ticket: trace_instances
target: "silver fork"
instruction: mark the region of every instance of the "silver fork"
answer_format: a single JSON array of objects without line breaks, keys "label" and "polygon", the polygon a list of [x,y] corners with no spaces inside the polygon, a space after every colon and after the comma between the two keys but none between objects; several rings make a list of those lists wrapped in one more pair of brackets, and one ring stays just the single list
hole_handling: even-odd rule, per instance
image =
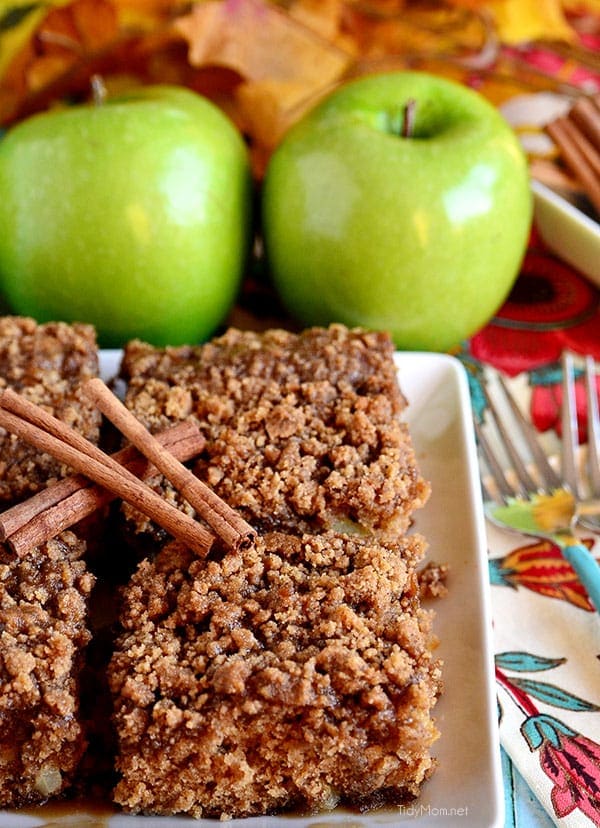
[{"label": "silver fork", "polygon": [[[497,376],[508,410],[508,415],[503,415],[486,388],[483,389],[499,447],[504,450],[508,464],[504,463],[482,425],[475,418],[475,427],[480,452],[484,465],[482,469],[482,488],[486,515],[490,521],[502,528],[539,538],[547,538],[553,541],[576,572],[596,610],[600,612],[600,567],[587,547],[578,540],[574,533],[574,527],[578,520],[577,502],[569,482],[564,482],[551,465],[531,423],[526,419],[501,376]],[[577,467],[574,462],[569,472],[575,482]],[[514,425],[518,427],[517,438],[513,437]],[[491,481],[489,488],[484,481],[490,477]],[[505,472],[505,468],[511,468],[511,473]]]},{"label": "silver fork", "polygon": [[578,424],[575,397],[575,374],[572,355],[566,351],[562,356],[562,396],[563,402],[561,416],[562,435],[561,452],[561,466],[563,479],[566,485],[572,492],[577,502],[577,516],[580,524],[596,532],[600,532],[600,417],[596,387],[596,366],[592,357],[586,357],[584,370],[587,414],[587,453],[585,467],[585,481],[582,477],[579,453]]}]

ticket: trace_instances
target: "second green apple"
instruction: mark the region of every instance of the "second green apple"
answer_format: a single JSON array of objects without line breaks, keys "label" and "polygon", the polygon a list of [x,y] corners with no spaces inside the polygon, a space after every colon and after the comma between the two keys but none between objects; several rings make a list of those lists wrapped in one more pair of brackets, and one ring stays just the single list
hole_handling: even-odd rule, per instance
[{"label": "second green apple", "polygon": [[530,231],[532,204],[527,163],[516,136],[494,106],[476,92],[444,78],[416,72],[397,72],[366,77],[340,87],[290,130],[271,159],[263,188],[263,229],[266,253],[275,286],[288,310],[304,324],[326,324],[333,321],[390,331],[399,349],[448,350],[483,326],[504,301],[517,275]]}]

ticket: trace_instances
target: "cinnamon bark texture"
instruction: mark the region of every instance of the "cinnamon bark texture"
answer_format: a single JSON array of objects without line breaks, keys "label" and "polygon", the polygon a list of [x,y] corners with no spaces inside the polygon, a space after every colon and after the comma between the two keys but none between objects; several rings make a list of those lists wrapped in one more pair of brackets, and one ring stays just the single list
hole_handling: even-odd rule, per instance
[{"label": "cinnamon bark texture", "polygon": [[[32,548],[41,544],[110,503],[116,496],[113,492],[94,484],[82,473],[63,478],[37,494],[0,514],[0,541],[5,542],[19,558],[28,553]],[[202,451],[205,441],[196,425],[188,421],[180,423],[158,435],[156,439],[162,447],[180,460],[185,462],[196,456]],[[112,455],[113,459],[133,473],[136,477],[144,479],[156,473],[156,468],[133,447],[129,446]]]},{"label": "cinnamon bark texture", "polygon": [[546,130],[557,146],[566,165],[579,181],[593,206],[600,214],[600,98],[597,96],[580,98],[572,107],[567,115],[556,119],[547,125]]},{"label": "cinnamon bark texture", "polygon": [[84,384],[83,391],[89,398],[118,429],[136,446],[138,450],[160,470],[195,510],[197,514],[207,522],[228,548],[238,549],[250,546],[255,538],[255,533],[251,526],[219,497],[205,484],[171,454],[165,452],[159,441],[148,431],[108,388],[100,379],[94,378]]},{"label": "cinnamon bark texture", "polygon": [[0,396],[0,426],[42,451],[46,452],[120,497],[158,523],[173,536],[183,541],[198,554],[206,556],[212,545],[214,536],[192,518],[167,502],[158,494],[142,483],[127,469],[88,441],[64,423],[10,389],[6,389]]}]

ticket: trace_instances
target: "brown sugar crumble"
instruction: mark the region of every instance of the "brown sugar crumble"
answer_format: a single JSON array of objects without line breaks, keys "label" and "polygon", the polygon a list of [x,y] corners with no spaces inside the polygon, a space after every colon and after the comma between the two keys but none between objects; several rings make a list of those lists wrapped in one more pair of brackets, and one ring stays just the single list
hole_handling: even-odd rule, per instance
[{"label": "brown sugar crumble", "polygon": [[[433,612],[422,607],[422,599],[444,595],[447,571],[442,564],[423,565],[426,541],[410,530],[414,513],[429,497],[402,414],[406,404],[399,385],[389,336],[333,325],[296,334],[278,330],[256,333],[232,329],[204,345],[160,349],[135,340],[124,349],[121,374],[126,383],[125,405],[154,433],[189,418],[201,429],[204,447],[191,464],[193,471],[259,532],[249,547],[228,551],[218,541],[204,558],[171,538],[132,507],[99,510],[90,526],[82,523],[18,557],[0,543],[0,807],[28,806],[65,793],[98,790],[125,811],[226,819],[295,811],[317,813],[343,804],[362,809],[416,798],[436,766],[430,749],[439,736],[432,712],[442,688],[441,663],[434,656]],[[0,388],[8,386],[43,406],[96,443],[102,416],[85,399],[80,384],[98,374],[98,354],[92,327],[0,317]],[[18,502],[69,471],[0,429],[0,504]],[[191,508],[158,472],[150,483],[165,499],[191,514]],[[121,547],[124,514],[127,522],[126,542],[136,549]]]},{"label": "brown sugar crumble", "polygon": [[[80,707],[80,676],[90,635],[88,628],[88,600],[95,580],[85,563],[86,542],[74,532],[67,531],[27,552],[21,559],[5,545],[0,543],[0,806],[9,807],[42,802],[61,793],[71,784],[86,746]],[[80,394],[79,385],[87,378],[98,375],[99,364],[94,327],[87,325],[56,323],[38,324],[31,318],[9,316],[0,318],[0,389],[10,388],[40,405],[93,441],[98,443],[101,416]],[[67,467],[0,428],[0,509],[23,500],[69,472]]]},{"label": "brown sugar crumble", "polygon": [[440,689],[440,668],[430,651],[430,615],[420,608],[415,567],[425,551],[422,538],[413,535],[393,545],[332,533],[301,537],[268,532],[241,554],[229,553],[205,563],[176,542],[164,547],[154,561],[144,560],[124,593],[122,629],[109,670],[119,744],[117,768],[121,776],[114,800],[129,811],[227,818],[271,813],[295,807],[311,812],[333,808],[339,802],[361,805],[374,797],[413,798],[434,767],[429,748],[438,735],[430,713]]},{"label": "brown sugar crumble", "polygon": [[[9,387],[45,408],[94,442],[98,441],[101,416],[80,394],[79,387],[84,380],[99,374],[95,329],[89,325],[57,322],[38,324],[31,318],[9,316],[0,318],[0,389]],[[68,469],[48,455],[39,452],[16,437],[0,429],[0,508],[25,498],[38,491],[52,480],[65,475]]]},{"label": "brown sugar crumble", "polygon": [[[260,334],[230,329],[225,335],[201,346],[159,349],[135,340],[126,347],[121,372],[127,383],[126,404],[153,433],[180,419],[195,418],[208,443],[194,471],[259,531],[282,530],[297,533],[333,530],[370,533],[393,539],[408,529],[414,509],[421,507],[429,495],[429,486],[420,476],[406,425],[399,418],[406,404],[398,385],[391,341],[386,334],[352,330],[336,324],[327,329],[315,328],[296,334],[277,329]],[[125,513],[140,531],[148,528],[148,522],[128,508]],[[177,500],[176,493],[163,481],[157,483],[168,499]]]},{"label": "brown sugar crumble", "polygon": [[[186,417],[197,421],[207,444],[193,470],[261,533],[252,547],[236,555],[216,552],[201,562],[179,544],[164,544],[156,556],[144,559],[123,592],[122,628],[108,672],[115,705],[118,780],[113,797],[126,811],[228,818],[266,814],[294,809],[317,813],[342,803],[362,808],[414,798],[436,765],[429,751],[438,734],[431,712],[441,689],[441,666],[433,656],[432,616],[419,605],[425,582],[437,591],[432,571],[418,579],[425,546],[419,535],[407,535],[414,511],[426,502],[430,487],[420,474],[408,430],[401,418],[406,403],[398,383],[391,340],[385,335],[332,325],[295,334],[275,329],[261,334],[232,330],[202,346],[158,349],[137,341],[126,346],[122,367],[128,408],[153,432]],[[129,521],[144,538],[153,527],[132,510],[125,510]],[[159,475],[153,483],[170,500],[187,507]]]},{"label": "brown sugar crumble", "polygon": [[422,600],[432,598],[436,599],[445,597],[448,593],[447,580],[449,576],[449,570],[448,565],[430,561],[418,572],[419,588],[420,596]]},{"label": "brown sugar crumble", "polygon": [[90,638],[87,623],[87,602],[94,580],[83,559],[85,544],[70,531],[33,550],[26,558],[16,560],[3,544],[0,548],[0,806],[9,807],[41,802],[65,789],[72,779],[85,748],[85,741],[79,715],[79,676],[83,662],[83,651]]}]

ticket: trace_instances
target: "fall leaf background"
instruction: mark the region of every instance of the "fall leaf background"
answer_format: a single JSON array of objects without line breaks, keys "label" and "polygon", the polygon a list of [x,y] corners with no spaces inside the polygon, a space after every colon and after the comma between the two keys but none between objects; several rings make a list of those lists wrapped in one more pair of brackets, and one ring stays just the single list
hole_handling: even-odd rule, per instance
[{"label": "fall leaf background", "polygon": [[[332,87],[356,75],[388,68],[424,68],[472,83],[497,104],[524,88],[538,90],[559,84],[569,89],[569,74],[576,65],[600,73],[600,57],[589,41],[600,36],[600,0],[487,0],[454,0],[444,3],[389,0],[202,0],[192,3],[175,0],[56,0],[49,2],[6,0],[0,3],[0,125],[7,126],[37,110],[84,100],[90,96],[91,77],[100,76],[109,95],[142,83],[172,83],[190,87],[212,99],[233,119],[250,143],[257,175],[289,124]],[[523,50],[541,44],[551,49],[563,70],[547,74],[523,60]]]}]

